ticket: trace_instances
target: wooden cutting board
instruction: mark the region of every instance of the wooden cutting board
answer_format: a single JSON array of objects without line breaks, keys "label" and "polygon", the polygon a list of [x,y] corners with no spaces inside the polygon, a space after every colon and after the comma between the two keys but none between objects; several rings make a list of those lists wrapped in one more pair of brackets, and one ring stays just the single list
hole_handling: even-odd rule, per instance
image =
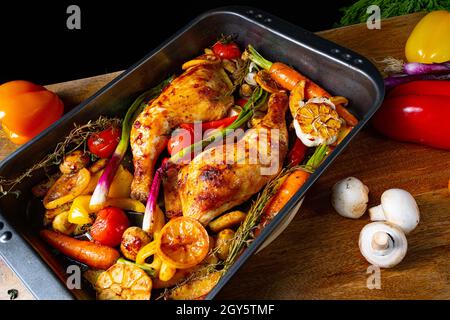
[{"label": "wooden cutting board", "polygon": [[[446,299],[450,299],[450,193],[447,188],[450,172],[450,153],[416,145],[390,141],[378,135],[369,128],[365,128],[351,143],[345,151],[310,190],[299,213],[280,237],[268,247],[250,259],[217,297],[221,299]],[[358,244],[359,231],[369,222],[367,215],[358,220],[345,219],[334,212],[329,201],[330,189],[335,182],[348,176],[357,176],[370,188],[370,205],[377,205],[382,191],[394,187],[407,189],[415,196],[422,214],[420,226],[408,236],[409,248],[406,258],[401,264],[392,269],[381,270],[379,274],[380,288],[368,288],[367,283],[372,283],[368,269],[369,265],[359,253]],[[376,63],[388,55],[404,59],[404,44],[413,27],[424,14],[420,13],[381,21],[381,30],[368,30],[364,24],[324,31],[318,34],[364,55]],[[120,72],[52,85],[47,87],[59,94],[68,106],[73,106],[84,100],[120,73]],[[7,298],[6,291],[11,288],[19,288],[19,299],[32,297],[4,263],[0,261],[0,298]],[[0,134],[0,160],[16,148]]]}]

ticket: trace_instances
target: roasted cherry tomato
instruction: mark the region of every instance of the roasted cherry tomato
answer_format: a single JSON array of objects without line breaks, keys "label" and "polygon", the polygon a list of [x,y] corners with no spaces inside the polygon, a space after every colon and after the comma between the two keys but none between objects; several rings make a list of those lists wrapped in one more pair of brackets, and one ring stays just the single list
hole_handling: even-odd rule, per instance
[{"label": "roasted cherry tomato", "polygon": [[239,98],[238,100],[237,98],[236,104],[241,107],[244,107],[246,103],[247,103],[249,99],[247,98]]},{"label": "roasted cherry tomato", "polygon": [[112,126],[104,131],[98,133],[94,133],[89,137],[88,142],[88,147],[90,152],[100,158],[108,158],[112,155],[116,148],[120,140],[121,134],[121,130],[116,127]]},{"label": "roasted cherry tomato", "polygon": [[187,124],[185,125],[181,125],[180,128],[176,129],[171,137],[168,142],[168,151],[170,155],[174,155],[180,151],[194,143],[194,129],[192,125]]},{"label": "roasted cherry tomato", "polygon": [[124,232],[129,226],[129,221],[124,211],[118,208],[114,207],[108,207],[99,211],[97,215],[96,219],[90,230],[90,233],[93,239],[103,245],[114,247],[120,244],[122,236]]},{"label": "roasted cherry tomato", "polygon": [[235,59],[240,57],[241,56],[241,52],[237,44],[233,42],[225,42],[217,41],[212,47],[214,54],[222,59]]},{"label": "roasted cherry tomato", "polygon": [[13,143],[20,144],[26,143],[61,117],[64,110],[64,105],[57,95],[41,86],[25,81],[18,80],[5,83],[0,86],[0,121],[7,136]]}]

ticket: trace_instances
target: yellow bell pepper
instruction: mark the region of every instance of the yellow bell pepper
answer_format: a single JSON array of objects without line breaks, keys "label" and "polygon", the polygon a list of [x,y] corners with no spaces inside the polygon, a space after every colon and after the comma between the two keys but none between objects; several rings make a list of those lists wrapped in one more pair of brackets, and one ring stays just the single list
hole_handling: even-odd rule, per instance
[{"label": "yellow bell pepper", "polygon": [[93,222],[90,214],[96,212],[89,209],[89,204],[91,196],[87,195],[83,195],[76,198],[74,200],[69,211],[68,217],[68,221],[71,223],[81,225],[91,223]]},{"label": "yellow bell pepper", "polygon": [[[129,198],[131,193],[131,187],[133,176],[130,172],[121,165],[120,165],[114,178],[111,184],[108,195],[109,198]],[[89,184],[83,192],[84,195],[91,194],[93,193],[104,170],[101,170],[91,175],[91,179]]]},{"label": "yellow bell pepper", "polygon": [[111,184],[108,195],[109,198],[129,198],[131,193],[131,187],[133,176],[130,172],[121,165],[120,165],[114,178]]},{"label": "yellow bell pepper", "polygon": [[411,33],[406,43],[405,50],[405,56],[409,62],[432,63],[440,63],[450,61],[450,11],[440,10],[438,11],[430,12],[420,20]]},{"label": "yellow bell pepper", "polygon": [[[93,222],[89,214],[95,213],[103,208],[92,208],[89,206],[91,195],[83,195],[74,199],[69,212],[68,217],[68,221],[75,224],[85,224]],[[111,206],[119,208],[123,210],[144,213],[145,211],[145,206],[140,202],[136,200],[128,198],[111,198],[106,200],[105,207]]]}]

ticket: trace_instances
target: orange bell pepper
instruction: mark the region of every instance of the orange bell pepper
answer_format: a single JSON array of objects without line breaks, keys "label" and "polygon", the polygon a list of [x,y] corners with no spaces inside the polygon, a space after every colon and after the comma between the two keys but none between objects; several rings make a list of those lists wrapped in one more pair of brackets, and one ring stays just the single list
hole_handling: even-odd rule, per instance
[{"label": "orange bell pepper", "polygon": [[3,129],[10,140],[17,144],[22,144],[27,142],[37,135],[61,117],[63,113],[64,107],[63,103],[55,93],[49,91],[43,87],[30,82],[18,80],[5,83],[0,86],[0,119]]}]

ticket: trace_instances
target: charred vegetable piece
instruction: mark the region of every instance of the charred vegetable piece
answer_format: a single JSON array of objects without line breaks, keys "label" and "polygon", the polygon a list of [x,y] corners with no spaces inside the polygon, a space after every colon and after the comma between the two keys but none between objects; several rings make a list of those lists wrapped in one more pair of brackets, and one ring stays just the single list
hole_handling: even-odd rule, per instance
[{"label": "charred vegetable piece", "polygon": [[269,92],[270,93],[275,93],[280,91],[281,89],[277,83],[271,76],[269,72],[265,70],[261,70],[256,74],[255,79],[256,83],[261,86],[264,90]]},{"label": "charred vegetable piece", "polygon": [[208,294],[214,287],[220,279],[221,275],[221,272],[213,272],[199,279],[194,279],[186,283],[175,289],[169,294],[168,299],[177,300],[189,300],[198,299]]},{"label": "charred vegetable piece", "polygon": [[195,66],[201,65],[205,65],[216,64],[220,63],[220,59],[216,56],[213,54],[204,54],[200,56],[183,64],[182,66],[182,70],[186,70]]},{"label": "charred vegetable piece", "polygon": [[47,179],[34,186],[31,191],[32,191],[33,195],[38,198],[44,198],[45,196],[48,192],[51,187],[61,175],[59,172],[53,175],[52,175]]},{"label": "charred vegetable piece", "polygon": [[133,226],[126,229],[122,236],[121,244],[120,249],[122,253],[126,258],[136,262],[136,256],[140,249],[146,245],[151,242],[151,237],[139,227]]},{"label": "charred vegetable piece", "polygon": [[209,228],[212,232],[217,233],[225,229],[234,227],[239,225],[245,220],[246,216],[245,212],[239,211],[233,211],[224,214],[209,223]]},{"label": "charred vegetable piece", "polygon": [[76,227],[76,225],[69,222],[68,220],[68,216],[69,212],[65,211],[57,215],[54,219],[52,223],[52,225],[53,229],[59,232],[64,234],[69,235],[73,233]]},{"label": "charred vegetable piece", "polygon": [[221,231],[220,231],[217,237],[216,243],[217,257],[222,260],[226,260],[228,256],[231,242],[233,239],[235,235],[234,231],[230,229],[225,229]]},{"label": "charred vegetable piece", "polygon": [[122,263],[117,263],[101,274],[98,278],[95,287],[97,294],[97,299],[102,300],[149,300],[151,295],[152,281],[145,271],[138,267],[133,265]]},{"label": "charred vegetable piece", "polygon": [[95,162],[88,168],[91,173],[91,174],[95,174],[99,172],[105,168],[108,162],[108,160],[106,159],[100,159]]},{"label": "charred vegetable piece", "polygon": [[53,209],[71,201],[81,194],[88,185],[91,177],[90,171],[84,168],[76,173],[69,175],[62,175],[49,190],[43,201],[44,205],[46,209]]},{"label": "charred vegetable piece", "polygon": [[64,174],[71,174],[75,173],[84,168],[88,165],[90,160],[88,154],[80,150],[76,150],[65,156],[63,161],[60,165],[59,167],[60,171]]},{"label": "charred vegetable piece", "polygon": [[48,224],[52,223],[53,219],[58,215],[64,212],[69,211],[71,206],[72,202],[70,202],[62,205],[53,209],[46,210],[45,214],[44,215],[44,222],[43,220],[44,225],[48,225]]},{"label": "charred vegetable piece", "polygon": [[78,240],[63,234],[48,230],[42,230],[40,234],[43,239],[50,245],[65,255],[94,268],[101,269],[107,269],[115,263],[120,256],[118,251],[110,247],[105,246],[88,241],[84,241]]}]

